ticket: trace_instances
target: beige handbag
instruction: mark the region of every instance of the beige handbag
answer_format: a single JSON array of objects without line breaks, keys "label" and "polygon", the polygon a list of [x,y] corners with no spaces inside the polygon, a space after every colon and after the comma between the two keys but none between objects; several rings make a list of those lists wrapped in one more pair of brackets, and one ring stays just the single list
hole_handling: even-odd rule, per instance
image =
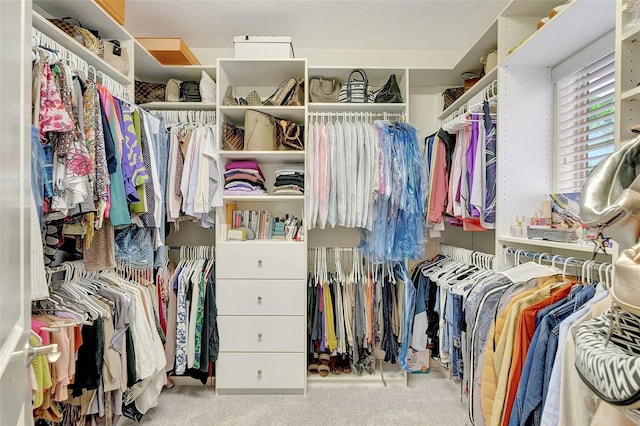
[{"label": "beige handbag", "polygon": [[129,75],[129,57],[127,49],[116,40],[111,41],[105,40],[99,40],[100,47],[99,50],[99,56],[106,62],[125,75]]},{"label": "beige handbag", "polygon": [[273,117],[258,111],[251,110],[247,110],[245,114],[244,129],[245,129],[244,150],[251,151],[270,151],[274,150],[274,133],[275,135],[274,121]]},{"label": "beige handbag", "polygon": [[170,79],[167,83],[165,95],[165,102],[181,102],[180,95],[180,88],[182,81],[175,79]]},{"label": "beige handbag", "polygon": [[334,103],[337,103],[341,87],[341,84],[335,80],[327,80],[320,78],[313,78],[310,82],[309,94],[311,102]]}]

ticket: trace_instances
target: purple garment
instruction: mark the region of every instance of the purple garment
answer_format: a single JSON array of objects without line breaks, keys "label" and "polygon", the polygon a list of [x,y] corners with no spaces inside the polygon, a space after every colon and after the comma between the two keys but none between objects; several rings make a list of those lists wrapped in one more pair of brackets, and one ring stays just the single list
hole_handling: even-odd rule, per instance
[{"label": "purple garment", "polygon": [[225,189],[224,191],[224,195],[245,195],[249,196],[258,195],[267,195],[266,191],[265,191],[261,189],[250,189],[238,187],[231,189]]},{"label": "purple garment", "polygon": [[233,169],[250,169],[257,170],[262,178],[264,179],[264,175],[262,171],[257,162],[253,161],[233,161],[225,164],[225,170],[229,171]]},{"label": "purple garment", "polygon": [[122,153],[121,162],[127,200],[132,203],[139,202],[140,199],[136,190],[136,186],[143,183],[148,180],[148,176],[140,147],[133,120],[133,112],[130,105],[115,102],[117,108],[121,108],[122,122],[122,129],[124,140],[122,147]]},{"label": "purple garment", "polygon": [[473,180],[475,166],[476,154],[478,142],[478,121],[481,117],[477,114],[471,114],[471,135],[469,145],[465,154],[467,166],[466,174],[467,176],[468,197],[469,199],[465,201],[467,211],[471,214],[471,217],[480,217],[480,211],[475,207],[471,205],[471,195],[474,183]]}]

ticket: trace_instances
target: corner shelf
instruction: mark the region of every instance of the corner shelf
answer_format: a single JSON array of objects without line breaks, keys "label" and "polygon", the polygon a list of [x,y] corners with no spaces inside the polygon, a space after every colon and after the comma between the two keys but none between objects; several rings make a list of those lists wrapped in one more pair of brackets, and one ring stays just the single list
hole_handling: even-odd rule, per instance
[{"label": "corner shelf", "polygon": [[[545,240],[538,240],[520,237],[516,237],[504,235],[498,235],[497,240],[501,242],[508,242],[527,245],[531,245],[541,247],[547,247],[551,249],[560,249],[592,253],[594,249],[594,246],[589,244],[565,243]],[[606,255],[612,255],[612,249],[606,248]]]},{"label": "corner shelf", "polygon": [[216,103],[190,102],[151,102],[138,105],[141,106],[140,107],[151,110],[216,110]]},{"label": "corner shelf", "polygon": [[622,31],[621,40],[623,43],[626,42],[636,42],[638,38],[640,35],[640,24],[636,24]]},{"label": "corner shelf", "polygon": [[170,79],[174,78],[183,81],[199,81],[201,78],[201,72],[204,71],[213,79],[217,82],[216,73],[216,65],[164,65],[157,61],[138,41],[134,39],[135,63],[136,78],[143,81],[152,82],[160,82],[165,83]]},{"label": "corner shelf", "polygon": [[487,87],[497,78],[497,74],[498,66],[497,66],[484,76],[475,84],[461,96],[455,101],[446,109],[442,113],[438,118],[442,120],[449,116],[474,96]]},{"label": "corner shelf", "polygon": [[[69,51],[86,61],[88,65],[95,67],[96,70],[104,73],[115,80],[119,83],[124,85],[128,85],[134,83],[127,76],[123,74],[94,53],[90,51],[74,39],[70,37],[40,14],[35,9],[32,13],[32,26],[43,34],[50,38]],[[83,4],[87,2],[78,2],[78,4]],[[130,68],[134,65],[130,63]]]},{"label": "corner shelf", "polygon": [[[611,30],[610,22],[614,21],[616,2],[607,2],[584,0],[573,0],[569,5],[531,35],[500,63],[499,66],[536,67],[553,67],[569,56],[585,47]],[[588,27],[588,38],[582,37],[580,29],[583,25]]]}]

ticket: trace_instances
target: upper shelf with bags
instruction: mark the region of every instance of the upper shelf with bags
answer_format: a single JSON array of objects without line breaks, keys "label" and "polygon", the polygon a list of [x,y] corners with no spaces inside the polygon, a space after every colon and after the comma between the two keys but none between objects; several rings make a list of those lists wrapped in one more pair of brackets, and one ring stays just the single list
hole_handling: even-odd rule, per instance
[{"label": "upper shelf with bags", "polygon": [[407,108],[408,88],[408,69],[386,68],[367,68],[363,69],[324,67],[314,67],[309,69],[309,83],[308,88],[309,110],[313,112],[332,111],[371,111],[402,112]]},{"label": "upper shelf with bags", "polygon": [[33,27],[72,53],[77,55],[98,71],[102,72],[122,84],[132,87],[133,79],[133,38],[99,6],[92,1],[85,0],[71,1],[63,1],[35,0],[33,5],[32,22]]},{"label": "upper shelf with bags", "polygon": [[304,122],[306,97],[307,68],[305,59],[259,60],[231,59],[219,59],[217,68],[218,106],[222,118],[232,122],[240,122],[244,119],[245,111],[250,109],[264,112],[271,115],[299,122]]}]

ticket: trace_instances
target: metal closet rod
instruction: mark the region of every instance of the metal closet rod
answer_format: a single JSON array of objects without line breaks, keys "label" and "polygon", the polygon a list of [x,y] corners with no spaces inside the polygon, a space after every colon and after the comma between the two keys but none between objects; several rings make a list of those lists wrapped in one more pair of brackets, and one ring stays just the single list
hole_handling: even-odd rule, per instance
[{"label": "metal closet rod", "polygon": [[586,262],[591,262],[594,266],[603,265],[609,265],[609,262],[598,262],[570,257],[566,257],[558,255],[554,255],[549,253],[542,253],[513,248],[503,245],[505,255],[510,254],[516,256],[522,256],[536,260],[541,259],[550,262],[561,264],[567,263],[572,266],[582,266]]},{"label": "metal closet rod", "polygon": [[351,111],[349,112],[310,112],[309,116],[313,118],[344,118],[342,119],[351,118],[363,118],[368,119],[381,118],[386,120],[392,118],[403,119],[407,118],[404,112],[357,112]]}]

